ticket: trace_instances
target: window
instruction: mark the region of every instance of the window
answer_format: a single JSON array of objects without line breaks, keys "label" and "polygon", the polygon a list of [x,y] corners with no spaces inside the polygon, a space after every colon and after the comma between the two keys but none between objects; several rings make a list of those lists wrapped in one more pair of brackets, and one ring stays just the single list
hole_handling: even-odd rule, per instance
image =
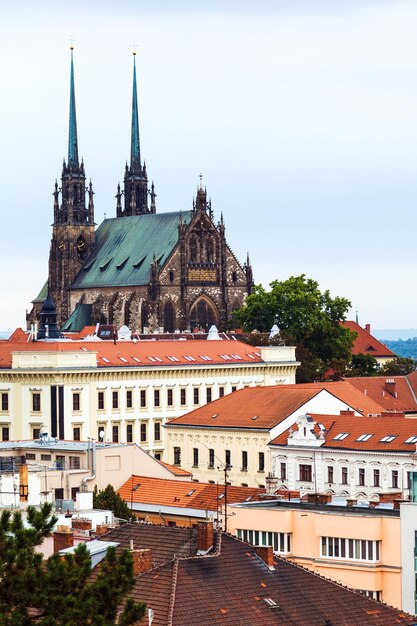
[{"label": "window", "polygon": [[32,453],[28,453],[25,455],[27,460],[36,460],[36,454]]},{"label": "window", "polygon": [[132,408],[133,406],[133,394],[132,390],[127,390],[126,393],[126,407],[128,408]]},{"label": "window", "polygon": [[32,429],[32,438],[35,439],[39,439],[40,437],[40,428],[36,427]]},{"label": "window", "polygon": [[80,411],[80,393],[76,392],[78,393],[73,393],[73,411]]},{"label": "window", "polygon": [[332,466],[328,466],[327,471],[327,482],[329,483],[333,483],[334,481],[334,467]]},{"label": "window", "polygon": [[280,479],[284,481],[286,480],[287,475],[286,468],[286,464],[285,462],[281,462],[280,465]]},{"label": "window", "polygon": [[242,453],[242,466],[241,470],[246,472],[248,469],[248,455],[247,451],[243,450]]},{"label": "window", "polygon": [[395,435],[389,435],[382,437],[380,440],[380,442],[387,443],[389,443],[393,441],[397,436]]},{"label": "window", "polygon": [[369,440],[373,435],[368,433],[367,434],[363,434],[358,437],[357,440],[359,442],[364,442]]},{"label": "window", "polygon": [[9,427],[2,426],[2,441],[9,441]]},{"label": "window", "polygon": [[232,386],[231,389],[231,391],[232,393],[236,391],[237,389],[237,387],[236,386]]},{"label": "window", "polygon": [[214,468],[215,458],[215,456],[214,449],[209,449],[209,463],[208,467],[210,468]]},{"label": "window", "polygon": [[145,422],[141,422],[140,425],[140,441],[142,442],[146,442],[147,440],[147,423]]},{"label": "window", "polygon": [[291,533],[286,533],[276,532],[257,530],[237,529],[236,534],[238,538],[251,544],[257,546],[272,546],[275,553],[286,554],[291,553]]},{"label": "window", "polygon": [[40,393],[33,393],[32,396],[32,411],[35,412],[39,412],[41,409],[41,398]]},{"label": "window", "polygon": [[104,410],[104,393],[103,391],[99,391],[98,394],[98,410]]},{"label": "window", "polygon": [[177,466],[181,465],[181,448],[179,447],[174,447],[174,465],[178,465]]},{"label": "window", "polygon": [[373,486],[376,487],[380,487],[380,469],[374,469],[373,472]]},{"label": "window", "polygon": [[51,461],[52,457],[51,454],[41,454],[41,461]]},{"label": "window", "polygon": [[58,470],[64,470],[65,468],[65,457],[63,456],[57,455],[55,461],[57,471]]},{"label": "window", "polygon": [[195,405],[198,405],[199,403],[199,388],[197,387],[196,386],[193,390],[193,401]]},{"label": "window", "polygon": [[231,468],[231,451],[229,450],[225,450],[225,463],[227,468]]},{"label": "window", "polygon": [[382,591],[380,590],[375,591],[371,590],[356,590],[360,593],[365,596],[381,602],[382,598]]},{"label": "window", "polygon": [[169,406],[173,406],[173,389],[168,389],[167,392],[167,405]]},{"label": "window", "polygon": [[265,453],[263,452],[259,452],[258,455],[258,471],[260,472],[264,472],[265,466]]},{"label": "window", "polygon": [[406,439],[404,443],[409,444],[416,444],[417,442],[417,436],[411,436],[407,440]]},{"label": "window", "polygon": [[342,432],[335,436],[334,439],[336,441],[340,441],[345,439],[345,438],[350,434],[346,432]]},{"label": "window", "polygon": [[219,396],[220,398],[224,397],[225,391],[225,390],[224,386],[220,386],[222,387],[219,387]]},{"label": "window", "polygon": [[154,392],[154,407],[160,407],[160,391],[159,389],[155,389]]},{"label": "window", "polygon": [[80,457],[76,456],[70,456],[69,459],[69,468],[72,469],[80,469]]},{"label": "window", "polygon": [[199,463],[199,452],[198,448],[193,448],[193,467],[198,467]]},{"label": "window", "polygon": [[129,443],[133,442],[133,425],[131,424],[127,424],[126,429],[126,439],[127,443]]},{"label": "window", "polygon": [[344,466],[341,469],[341,483],[345,485],[349,484],[348,483],[348,467]]},{"label": "window", "polygon": [[113,391],[112,394],[112,408],[114,409],[118,409],[119,407],[119,395],[118,391]]},{"label": "window", "polygon": [[156,441],[160,441],[161,439],[161,422],[155,422],[154,425],[154,440]]},{"label": "window", "polygon": [[162,453],[160,452],[155,452],[154,454],[154,458],[159,461],[160,461],[162,457]]},{"label": "window", "polygon": [[112,441],[116,443],[119,441],[119,426],[117,425],[113,425],[112,428]]},{"label": "window", "polygon": [[2,393],[1,396],[1,410],[4,411],[8,411],[9,409],[9,398],[8,393]]},{"label": "window", "polygon": [[74,427],[73,430],[73,440],[76,441],[80,441],[81,437],[81,428],[79,427]]},{"label": "window", "polygon": [[380,550],[381,542],[366,540],[329,537],[321,537],[321,556],[328,558],[370,561],[380,561]]},{"label": "window", "polygon": [[104,441],[105,433],[105,426],[103,425],[99,425],[98,428],[97,436],[97,440],[100,442]]},{"label": "window", "polygon": [[212,389],[211,387],[207,387],[206,390],[206,403],[210,403],[212,400]]},{"label": "window", "polygon": [[55,488],[55,500],[60,500],[64,499],[64,489],[62,488]]},{"label": "window", "polygon": [[146,408],[147,404],[146,397],[146,390],[142,390],[144,389],[140,390],[140,407],[142,408]]},{"label": "window", "polygon": [[299,480],[305,482],[311,482],[312,480],[312,465],[302,464],[299,467]]},{"label": "window", "polygon": [[398,488],[399,484],[399,474],[398,470],[392,470],[391,477],[391,487],[394,488]]},{"label": "window", "polygon": [[365,486],[365,468],[359,468],[358,473],[358,485],[361,486]]},{"label": "window", "polygon": [[71,499],[75,501],[76,501],[77,492],[78,494],[80,491],[79,487],[72,487],[71,490]]},{"label": "window", "polygon": [[180,404],[181,406],[185,406],[186,404],[186,390],[185,388],[181,388],[180,391]]}]

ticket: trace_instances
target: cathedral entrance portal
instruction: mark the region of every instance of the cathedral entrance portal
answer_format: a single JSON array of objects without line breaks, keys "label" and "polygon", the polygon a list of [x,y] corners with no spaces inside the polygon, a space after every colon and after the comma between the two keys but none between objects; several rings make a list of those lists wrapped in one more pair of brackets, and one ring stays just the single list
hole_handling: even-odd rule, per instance
[{"label": "cathedral entrance portal", "polygon": [[190,312],[190,326],[191,330],[198,329],[208,330],[213,324],[218,325],[218,312],[213,304],[204,298],[200,298],[193,306]]}]

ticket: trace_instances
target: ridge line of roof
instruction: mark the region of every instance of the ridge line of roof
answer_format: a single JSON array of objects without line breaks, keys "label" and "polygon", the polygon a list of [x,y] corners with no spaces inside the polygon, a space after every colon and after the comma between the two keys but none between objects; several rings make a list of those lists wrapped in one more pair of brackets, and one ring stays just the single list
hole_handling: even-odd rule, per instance
[{"label": "ridge line of roof", "polygon": [[178,577],[178,570],[179,558],[175,556],[174,557],[173,569],[172,576],[171,589],[170,596],[168,613],[167,618],[167,626],[174,626],[173,621],[173,617],[175,605],[176,590]]}]

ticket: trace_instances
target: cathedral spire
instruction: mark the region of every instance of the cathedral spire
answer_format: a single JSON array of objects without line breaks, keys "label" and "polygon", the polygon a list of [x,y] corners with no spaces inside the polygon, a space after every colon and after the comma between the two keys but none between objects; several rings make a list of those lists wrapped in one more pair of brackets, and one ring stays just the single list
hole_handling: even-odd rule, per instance
[{"label": "cathedral spire", "polygon": [[138,111],[137,94],[136,69],[136,50],[133,53],[134,58],[133,73],[133,82],[132,105],[132,115],[131,138],[131,161],[130,165],[133,170],[135,165],[140,165],[140,152],[139,129]]},{"label": "cathedral spire", "polygon": [[71,45],[70,49],[71,51],[71,63],[70,86],[70,100],[69,123],[68,161],[68,166],[79,167],[78,152],[78,142],[77,133],[76,112],[75,93],[74,80],[74,75],[73,52],[74,47]]}]

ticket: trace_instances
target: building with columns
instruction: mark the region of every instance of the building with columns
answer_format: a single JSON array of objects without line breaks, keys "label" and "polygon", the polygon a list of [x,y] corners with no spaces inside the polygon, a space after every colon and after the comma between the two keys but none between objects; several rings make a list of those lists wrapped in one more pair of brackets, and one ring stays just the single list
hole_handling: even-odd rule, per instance
[{"label": "building with columns", "polygon": [[244,265],[240,263],[227,243],[223,215],[216,224],[210,200],[201,180],[191,210],[157,213],[154,182],[149,185],[146,165],[141,156],[136,75],[136,59],[134,55],[130,162],[125,167],[123,188],[117,187],[115,217],[104,220],[97,229],[94,220],[94,194],[92,182],[87,179],[83,160],[80,161],[77,130],[73,54],[71,50],[70,100],[68,156],[63,165],[60,184],[55,183],[52,235],[47,281],[33,301],[33,308],[27,316],[28,327],[37,321],[48,293],[56,304],[58,325],[66,330],[80,330],[84,325],[99,323],[123,325],[140,332],[162,328],[167,332],[181,331],[198,328],[207,330],[213,324],[224,331],[234,310],[241,307],[247,294],[251,292],[253,281],[251,265],[248,256]]}]

